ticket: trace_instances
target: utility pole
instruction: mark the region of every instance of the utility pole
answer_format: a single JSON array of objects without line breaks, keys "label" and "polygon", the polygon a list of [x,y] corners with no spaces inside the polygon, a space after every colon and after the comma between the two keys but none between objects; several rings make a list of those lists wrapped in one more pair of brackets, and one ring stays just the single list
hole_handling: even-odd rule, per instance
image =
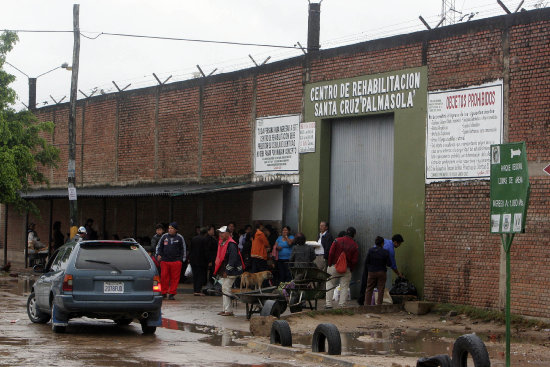
[{"label": "utility pole", "polygon": [[76,111],[78,84],[79,55],[80,45],[79,20],[79,4],[73,4],[73,28],[74,38],[73,55],[70,100],[69,122],[68,126],[69,136],[68,180],[70,216],[70,237],[72,238],[76,234],[78,226],[77,209],[76,182]]}]

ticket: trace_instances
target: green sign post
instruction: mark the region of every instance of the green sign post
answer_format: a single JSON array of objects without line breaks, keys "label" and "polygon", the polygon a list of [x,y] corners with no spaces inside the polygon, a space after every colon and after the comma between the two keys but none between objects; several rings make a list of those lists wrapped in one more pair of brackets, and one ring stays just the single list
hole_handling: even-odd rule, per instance
[{"label": "green sign post", "polygon": [[510,249],[515,233],[524,233],[524,228],[529,196],[529,178],[525,142],[492,145],[490,149],[491,156],[490,197],[490,233],[501,233],[501,241],[506,254],[506,366],[510,367]]}]

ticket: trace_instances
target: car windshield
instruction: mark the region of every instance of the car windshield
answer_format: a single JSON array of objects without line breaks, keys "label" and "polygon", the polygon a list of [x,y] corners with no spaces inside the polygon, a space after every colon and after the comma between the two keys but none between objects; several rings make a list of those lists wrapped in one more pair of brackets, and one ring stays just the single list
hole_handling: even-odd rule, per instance
[{"label": "car windshield", "polygon": [[92,244],[82,244],[76,260],[75,267],[78,269],[104,270],[110,268],[120,272],[122,270],[146,270],[150,269],[150,264],[145,254],[139,250],[139,246],[132,244],[90,243]]}]

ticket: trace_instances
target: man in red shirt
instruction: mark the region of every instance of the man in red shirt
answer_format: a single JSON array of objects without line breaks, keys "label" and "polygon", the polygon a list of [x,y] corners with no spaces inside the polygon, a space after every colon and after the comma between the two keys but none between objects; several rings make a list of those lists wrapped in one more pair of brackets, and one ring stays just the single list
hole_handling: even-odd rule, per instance
[{"label": "man in red shirt", "polygon": [[[346,235],[335,240],[330,248],[328,259],[328,267],[327,272],[331,275],[332,279],[326,282],[326,299],[325,308],[328,309],[332,308],[332,300],[334,293],[334,289],[339,283],[340,287],[339,300],[339,306],[341,307],[345,306],[349,292],[349,286],[351,278],[351,274],[358,261],[359,252],[358,249],[358,245],[353,238],[356,234],[356,230],[353,226],[346,229]],[[343,252],[345,255],[347,266],[344,273],[340,273],[336,270],[335,265]]]}]

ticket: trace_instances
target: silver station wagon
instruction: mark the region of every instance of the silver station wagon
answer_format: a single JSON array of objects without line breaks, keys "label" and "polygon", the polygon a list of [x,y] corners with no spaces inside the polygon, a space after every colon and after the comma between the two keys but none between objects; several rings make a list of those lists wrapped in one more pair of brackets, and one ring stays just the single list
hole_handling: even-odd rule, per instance
[{"label": "silver station wagon", "polygon": [[27,301],[27,312],[31,321],[37,323],[46,323],[51,319],[53,332],[65,332],[69,320],[83,316],[101,319],[111,319],[119,325],[129,325],[135,318],[139,321],[144,334],[153,334],[162,323],[161,314],[162,297],[160,279],[153,261],[141,246],[133,240],[111,241],[101,240],[99,241],[71,241],[59,248],[51,257],[45,267],[35,266],[35,272],[43,273],[34,284]]}]

